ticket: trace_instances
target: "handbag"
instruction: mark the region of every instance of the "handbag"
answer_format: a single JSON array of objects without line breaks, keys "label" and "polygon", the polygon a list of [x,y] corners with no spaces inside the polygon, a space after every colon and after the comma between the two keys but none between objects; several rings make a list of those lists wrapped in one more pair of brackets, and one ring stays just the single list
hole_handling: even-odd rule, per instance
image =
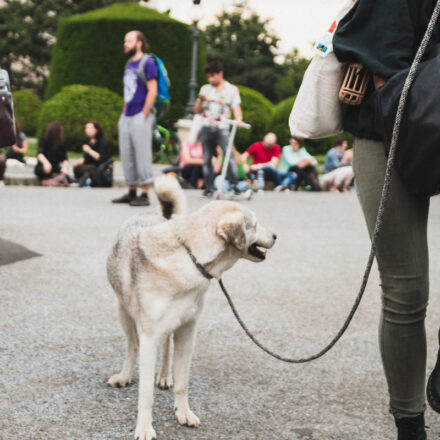
[{"label": "handbag", "polygon": [[[395,169],[410,193],[423,197],[429,197],[440,192],[440,92],[438,86],[438,77],[440,70],[440,50],[437,49],[437,54],[419,65],[414,81],[410,89],[402,119],[399,136],[395,153]],[[387,154],[390,148],[391,140],[399,100],[409,69],[405,69],[391,77],[385,84],[375,92],[375,123],[377,131],[382,135]]]},{"label": "handbag", "polygon": [[16,141],[15,126],[12,97],[8,73],[6,70],[0,69],[0,148],[2,148],[14,145]]},{"label": "handbag", "polygon": [[111,158],[99,165],[94,172],[92,176],[92,187],[112,187],[113,183],[113,162],[115,161]]},{"label": "handbag", "polygon": [[340,19],[344,17],[354,5],[355,0],[348,0],[333,22],[323,40],[315,46],[315,54],[305,73],[303,80],[295,100],[289,119],[289,126],[292,135],[301,138],[320,138],[330,136],[342,132],[342,105],[338,96],[346,69],[346,64],[338,61],[333,51],[332,44],[333,35]]}]

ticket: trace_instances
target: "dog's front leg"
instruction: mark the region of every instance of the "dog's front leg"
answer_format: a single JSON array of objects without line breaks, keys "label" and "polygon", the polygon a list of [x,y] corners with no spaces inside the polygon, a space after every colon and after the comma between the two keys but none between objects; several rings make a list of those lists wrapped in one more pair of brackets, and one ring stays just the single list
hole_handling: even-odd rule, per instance
[{"label": "dog's front leg", "polygon": [[174,331],[174,371],[175,387],[174,391],[175,401],[175,411],[179,424],[198,427],[200,423],[199,419],[190,409],[188,401],[188,395],[187,391],[188,387],[189,372],[195,336],[196,324],[196,318]]},{"label": "dog's front leg", "polygon": [[173,336],[172,333],[166,338],[163,349],[163,353],[162,364],[161,369],[156,381],[156,385],[161,389],[170,389],[173,385],[173,380],[171,372],[172,356],[172,340]]},{"label": "dog's front leg", "polygon": [[152,411],[153,401],[154,379],[154,370],[157,347],[156,340],[152,337],[140,332],[139,336],[140,348],[139,371],[139,388],[137,424],[135,434],[135,439],[144,440],[151,440],[156,438],[156,433],[152,425]]}]

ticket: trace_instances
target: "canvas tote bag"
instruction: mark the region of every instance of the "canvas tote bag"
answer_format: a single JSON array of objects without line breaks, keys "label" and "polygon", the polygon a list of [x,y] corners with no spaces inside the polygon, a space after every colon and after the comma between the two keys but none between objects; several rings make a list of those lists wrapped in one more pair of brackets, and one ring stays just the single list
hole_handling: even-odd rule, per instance
[{"label": "canvas tote bag", "polygon": [[12,97],[8,73],[6,70],[0,69],[0,148],[6,147],[14,145],[16,141],[15,134],[15,127],[14,118]]},{"label": "canvas tote bag", "polygon": [[345,74],[346,64],[338,61],[333,51],[332,40],[339,20],[345,16],[353,6],[356,0],[348,0],[331,25],[327,33],[315,47],[315,54],[305,73],[303,80],[294,103],[289,119],[289,126],[292,135],[301,138],[320,138],[330,136],[342,132],[342,104],[338,97],[339,91]]}]

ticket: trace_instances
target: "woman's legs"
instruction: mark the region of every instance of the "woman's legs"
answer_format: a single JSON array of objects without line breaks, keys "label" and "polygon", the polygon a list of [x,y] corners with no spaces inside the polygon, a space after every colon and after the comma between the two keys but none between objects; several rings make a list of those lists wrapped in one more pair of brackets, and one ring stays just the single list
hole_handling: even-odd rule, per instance
[{"label": "woman's legs", "polygon": [[[390,396],[390,409],[396,418],[413,417],[425,411],[426,340],[424,322],[429,290],[427,231],[427,222],[429,207],[429,200],[417,198],[409,194],[395,171],[392,176],[389,201],[386,207],[382,228],[378,238],[376,255],[380,274],[382,290],[382,311],[379,334],[381,353]],[[383,143],[356,138],[355,144],[354,165],[355,184],[371,238],[374,228],[383,185],[386,164]]]}]

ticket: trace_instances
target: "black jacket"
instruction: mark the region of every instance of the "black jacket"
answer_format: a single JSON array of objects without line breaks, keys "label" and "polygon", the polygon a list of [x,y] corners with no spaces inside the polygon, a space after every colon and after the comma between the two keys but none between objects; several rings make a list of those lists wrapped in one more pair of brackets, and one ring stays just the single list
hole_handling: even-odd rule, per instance
[{"label": "black jacket", "polygon": [[[435,5],[436,0],[358,0],[352,9],[340,22],[334,36],[333,45],[335,54],[340,62],[359,62],[373,74],[387,79],[410,66],[425,32]],[[370,82],[364,102],[359,106],[352,106],[344,105],[343,124],[344,130],[348,131],[358,137],[381,141],[381,137],[376,131],[374,125],[374,90],[373,81]],[[425,56],[429,57],[433,52],[435,46],[440,40],[440,25],[437,23]]]}]

